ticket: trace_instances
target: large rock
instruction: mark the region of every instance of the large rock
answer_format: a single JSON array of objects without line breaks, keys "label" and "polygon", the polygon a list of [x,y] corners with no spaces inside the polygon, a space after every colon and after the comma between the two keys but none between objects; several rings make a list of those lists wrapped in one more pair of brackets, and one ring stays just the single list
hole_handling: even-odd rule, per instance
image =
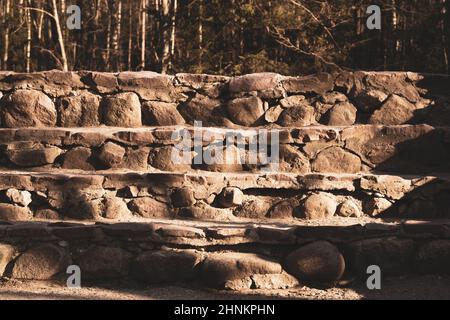
[{"label": "large rock", "polygon": [[32,196],[30,192],[22,190],[12,189],[8,189],[5,194],[11,202],[15,204],[23,207],[27,207],[32,201]]},{"label": "large rock", "polygon": [[404,98],[396,95],[393,95],[385,101],[381,108],[375,111],[370,118],[368,123],[372,124],[397,125],[406,124],[410,122],[414,119],[415,115],[416,106]]},{"label": "large rock", "polygon": [[234,210],[234,214],[239,217],[248,218],[264,218],[268,213],[274,202],[270,197],[256,196],[247,196],[243,203]]},{"label": "large rock", "polygon": [[126,152],[125,148],[119,145],[112,142],[106,142],[101,148],[99,153],[97,157],[101,162],[104,165],[109,168],[115,168],[121,165],[122,163]]},{"label": "large rock", "polygon": [[311,195],[306,198],[301,205],[299,210],[300,216],[305,218],[309,220],[316,220],[325,219],[331,217],[335,214],[338,204],[336,200],[333,195],[326,193],[322,192],[318,192]]},{"label": "large rock", "polygon": [[134,72],[130,72],[121,72],[117,77],[119,89],[123,91],[135,92],[144,100],[169,102],[173,102],[181,98],[182,98],[174,86],[173,81],[171,76],[164,75],[154,72],[148,71]]},{"label": "large rock", "polygon": [[16,250],[13,246],[6,244],[0,244],[0,278],[3,276],[7,266],[13,260]]},{"label": "large rock", "polygon": [[343,102],[336,105],[329,110],[326,116],[328,118],[327,125],[332,126],[347,126],[355,124],[357,114],[357,110],[351,103],[347,102]]},{"label": "large rock", "polygon": [[361,171],[361,159],[357,156],[339,147],[332,147],[324,150],[319,153],[312,163],[312,167],[313,171],[317,172],[326,173],[357,173]]},{"label": "large rock", "polygon": [[63,127],[89,127],[98,126],[100,123],[100,115],[99,111],[100,105],[100,97],[87,91],[84,91],[74,96],[65,97],[60,99],[58,106],[60,117],[60,125]]},{"label": "large rock", "polygon": [[50,244],[45,244],[30,249],[18,257],[14,264],[12,271],[12,278],[34,280],[46,280],[50,279],[59,273],[65,271],[65,269],[70,263],[70,257],[63,248]]},{"label": "large rock", "polygon": [[232,187],[226,187],[228,188],[224,188],[219,196],[219,201],[221,205],[225,208],[229,208],[241,205],[243,202],[244,195],[242,191],[238,188]]},{"label": "large rock", "polygon": [[415,266],[416,270],[422,273],[450,273],[450,240],[433,240],[421,246],[418,250],[415,256]]},{"label": "large rock", "polygon": [[248,92],[257,91],[266,91],[275,89],[280,79],[280,75],[273,73],[254,73],[232,78],[229,84],[229,91],[232,93]]},{"label": "large rock", "polygon": [[150,197],[143,197],[141,198],[137,198],[132,200],[128,205],[129,208],[132,212],[137,214],[142,217],[147,218],[162,217],[166,217],[164,218],[170,217],[170,212],[167,204],[159,201]]},{"label": "large rock", "polygon": [[192,188],[186,187],[182,187],[184,188],[177,188],[171,192],[171,202],[173,207],[178,208],[185,207],[189,207],[195,204],[196,200]]},{"label": "large rock", "polygon": [[308,173],[311,171],[309,159],[299,150],[295,147],[291,145],[283,144],[279,146],[279,170],[283,172],[301,173],[303,174]]},{"label": "large rock", "polygon": [[213,126],[217,125],[224,126],[228,126],[228,121],[231,125],[231,120],[226,121],[224,115],[225,111],[221,104],[221,101],[217,99],[214,99],[198,94],[196,96],[184,103],[179,106],[178,109],[180,113],[187,123],[193,125],[195,121],[202,122],[202,126]]},{"label": "large rock", "polygon": [[227,282],[232,280],[241,279],[258,274],[282,274],[282,268],[279,263],[258,255],[246,253],[226,252],[228,253],[212,253],[207,255],[200,267],[200,273],[204,282],[213,287],[225,287]]},{"label": "large rock", "polygon": [[0,113],[1,117],[1,122],[4,127],[12,128],[19,127],[56,127],[57,117],[56,109],[51,99],[42,92],[34,90],[18,90],[1,99]]},{"label": "large rock", "polygon": [[342,276],[345,270],[345,262],[342,255],[336,246],[326,241],[318,241],[306,245],[289,254],[286,260],[285,267],[287,271],[301,281],[307,281],[325,283],[332,283],[338,281]]},{"label": "large rock", "polygon": [[[243,164],[245,161],[245,150],[234,145],[229,145],[225,146],[212,144],[208,146],[203,149],[203,165],[200,165],[204,170],[216,172],[238,172],[243,171]],[[195,159],[194,163],[198,161],[198,159]]]},{"label": "large rock", "polygon": [[116,197],[107,197],[103,202],[103,216],[108,219],[120,219],[127,218],[131,216],[131,212],[128,208],[126,203],[121,199]]},{"label": "large rock", "polygon": [[248,97],[242,98],[235,99],[228,103],[227,108],[228,113],[230,116],[230,118],[234,123],[245,126],[252,126],[264,115],[264,111],[263,102],[260,98],[256,97]]},{"label": "large rock", "polygon": [[322,95],[329,91],[333,90],[334,84],[333,77],[327,73],[320,73],[308,76],[296,77],[288,77],[283,80],[283,86],[287,93],[306,94],[311,93],[320,94]]},{"label": "large rock", "polygon": [[288,127],[295,127],[308,126],[316,122],[315,118],[314,109],[310,104],[304,104],[299,106],[294,106],[287,109],[280,115],[278,122],[281,126]]},{"label": "large rock", "polygon": [[370,199],[365,203],[364,208],[365,213],[374,217],[379,215],[388,213],[390,208],[393,206],[393,203],[388,200],[384,198],[375,197]]},{"label": "large rock", "polygon": [[16,145],[8,145],[5,152],[6,155],[11,162],[18,166],[25,167],[30,167],[41,166],[49,164],[53,164],[56,159],[62,152],[60,148],[53,146],[46,146],[36,143],[20,143]]},{"label": "large rock", "polygon": [[[158,169],[162,171],[175,172],[183,172],[191,170],[192,156],[190,151],[182,150],[172,147],[167,146],[167,147],[156,148],[150,151],[148,159],[148,163],[153,167]],[[180,159],[176,158],[175,152],[182,152]]]},{"label": "large rock", "polygon": [[139,127],[142,125],[141,116],[141,105],[138,96],[134,93],[130,92],[126,92],[107,97],[103,99],[101,106],[103,123],[109,126],[124,127]]},{"label": "large rock", "polygon": [[306,105],[309,104],[305,96],[301,95],[294,95],[282,99],[280,100],[280,104],[283,108],[287,109],[288,108]]},{"label": "large rock", "polygon": [[173,103],[169,103],[154,101],[150,101],[143,103],[142,107],[143,121],[144,125],[157,126],[164,126],[181,125],[185,123],[184,119],[178,111],[177,108],[177,104]]},{"label": "large rock", "polygon": [[132,273],[134,277],[147,283],[167,283],[188,281],[194,279],[196,275],[196,268],[202,259],[202,255],[192,250],[186,250],[182,251],[151,251],[143,253],[137,257],[132,266]]},{"label": "large rock", "polygon": [[353,242],[349,244],[345,255],[348,266],[356,272],[363,275],[366,275],[367,268],[372,265],[376,265],[380,267],[383,275],[405,274],[412,265],[414,248],[414,241],[410,239],[384,238],[378,238],[374,239],[367,239]]},{"label": "large rock", "polygon": [[90,248],[79,257],[76,261],[80,268],[82,273],[82,277],[88,279],[96,279],[94,280],[104,279],[124,277],[128,274],[132,256],[129,252],[117,247],[95,246]]},{"label": "large rock", "polygon": [[30,220],[32,216],[30,211],[28,208],[24,207],[17,206],[9,204],[0,203],[0,222],[1,220],[8,221],[23,221]]},{"label": "large rock", "polygon": [[361,92],[355,97],[355,101],[357,105],[360,110],[368,112],[372,112],[380,107],[383,103],[388,98],[388,94],[382,91],[378,90],[370,89],[372,90],[366,90]]},{"label": "large rock", "polygon": [[89,171],[94,171],[95,167],[90,163],[92,155],[91,149],[84,147],[77,147],[72,149],[65,153],[62,167],[65,169],[73,169]]},{"label": "large rock", "polygon": [[280,219],[287,218],[292,218],[297,215],[296,212],[297,211],[300,204],[300,200],[293,198],[291,199],[283,200],[275,204],[270,210],[268,214],[270,218]]},{"label": "large rock", "polygon": [[342,217],[359,217],[363,215],[363,213],[361,207],[356,204],[354,200],[352,200],[348,199],[339,205],[337,209],[337,215],[341,216]]}]

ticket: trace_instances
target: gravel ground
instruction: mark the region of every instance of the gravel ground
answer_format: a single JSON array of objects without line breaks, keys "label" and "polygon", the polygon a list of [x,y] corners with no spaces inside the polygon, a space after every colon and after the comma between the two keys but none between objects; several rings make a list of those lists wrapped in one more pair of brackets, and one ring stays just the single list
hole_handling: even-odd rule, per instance
[{"label": "gravel ground", "polygon": [[432,299],[450,299],[450,276],[441,277],[435,276],[409,276],[405,277],[387,279],[383,281],[381,290],[371,291],[364,287],[362,283],[345,288],[330,288],[326,289],[301,287],[285,290],[253,290],[239,293],[233,292],[201,289],[190,286],[152,286],[154,287],[126,286],[116,283],[110,283],[101,287],[85,287],[78,289],[70,289],[57,282],[20,281],[14,280],[3,280],[0,284],[0,300],[54,300],[138,300],[178,300],[182,299],[193,300],[205,299],[209,300],[224,299],[295,299],[318,300],[349,300],[372,299],[417,299],[421,300]]}]

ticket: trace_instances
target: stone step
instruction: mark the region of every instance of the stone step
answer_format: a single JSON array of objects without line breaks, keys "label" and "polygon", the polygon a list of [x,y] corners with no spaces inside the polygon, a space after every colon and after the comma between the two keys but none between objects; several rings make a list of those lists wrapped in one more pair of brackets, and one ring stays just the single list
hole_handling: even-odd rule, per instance
[{"label": "stone step", "polygon": [[351,279],[360,275],[362,281],[366,281],[368,266],[379,266],[383,277],[414,272],[439,274],[448,272],[450,265],[450,220],[435,221],[411,221],[392,223],[372,223],[352,225],[331,225],[286,227],[260,224],[192,223],[157,222],[149,223],[84,224],[66,223],[0,223],[0,277],[37,280],[64,279],[78,269],[82,284],[119,278],[123,280],[137,280],[144,283],[186,283],[195,282],[207,287],[235,290],[260,289],[282,289],[312,283],[336,284],[342,279]]},{"label": "stone step", "polygon": [[395,218],[409,219],[414,218],[429,219],[450,218],[450,181],[448,176],[406,176],[359,174],[308,174],[274,173],[257,174],[251,173],[158,173],[124,172],[89,174],[14,172],[0,172],[0,220],[15,221],[45,220],[124,221],[144,221],[151,218],[174,219],[188,219],[199,221],[275,222],[280,221],[294,225],[306,221],[326,221],[335,217],[346,219]]},{"label": "stone step", "polygon": [[433,127],[426,125],[407,125],[393,126],[360,125],[345,127],[332,127],[320,126],[274,129],[230,129],[208,128],[196,129],[186,126],[139,128],[134,129],[101,127],[89,128],[40,128],[0,129],[0,168],[7,170],[23,170],[53,172],[63,172],[60,170],[101,171],[127,170],[149,172],[167,171],[172,172],[194,172],[198,170],[220,172],[264,172],[273,171],[297,173],[308,173],[312,172],[357,173],[362,172],[432,174],[450,172],[450,127]]},{"label": "stone step", "polygon": [[331,125],[375,124],[394,125],[411,123],[416,124],[426,123],[435,126],[450,126],[449,76],[406,72],[343,72],[331,74],[326,73],[297,77],[287,77],[272,73],[252,74],[233,78],[208,75],[180,74],[170,76],[149,72],[123,72],[118,74],[93,72],[69,72],[49,71],[28,74],[0,72],[0,127],[10,128],[19,127],[79,127],[100,125],[132,127],[177,125],[202,121],[204,126],[243,127],[278,125],[284,127],[318,124]]}]

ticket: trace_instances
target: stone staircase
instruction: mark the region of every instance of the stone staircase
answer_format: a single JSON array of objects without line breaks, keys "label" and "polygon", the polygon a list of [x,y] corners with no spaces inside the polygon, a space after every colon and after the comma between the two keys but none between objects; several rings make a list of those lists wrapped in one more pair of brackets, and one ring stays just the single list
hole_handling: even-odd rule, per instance
[{"label": "stone staircase", "polygon": [[450,268],[450,82],[449,76],[400,72],[346,72],[298,77],[287,77],[270,73],[254,74],[232,78],[220,76],[183,74],[168,76],[147,72],[98,73],[50,71],[30,74],[0,73],[0,277],[23,279],[65,279],[68,265],[79,265],[83,280],[95,282],[113,279],[137,280],[146,283],[197,283],[210,287],[236,290],[287,288],[306,283],[342,284],[358,276],[367,278],[367,266],[378,265],[385,276],[412,273],[446,273]]}]

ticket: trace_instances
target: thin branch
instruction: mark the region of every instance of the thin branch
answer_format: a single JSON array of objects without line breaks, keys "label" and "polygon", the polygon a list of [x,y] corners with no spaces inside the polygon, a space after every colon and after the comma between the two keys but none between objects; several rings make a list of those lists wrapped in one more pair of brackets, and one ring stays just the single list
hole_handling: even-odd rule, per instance
[{"label": "thin branch", "polygon": [[267,27],[268,32],[271,34],[275,41],[283,46],[296,52],[305,55],[317,58],[319,60],[325,64],[331,66],[333,66],[341,70],[342,70],[342,68],[333,62],[327,60],[317,53],[313,52],[309,52],[302,49],[293,44],[290,39],[283,35],[279,28],[278,28],[274,26],[270,26],[272,27]]},{"label": "thin branch", "polygon": [[339,44],[337,43],[329,29],[320,21],[313,12],[304,5],[301,3],[294,0],[290,0],[291,3],[301,8],[307,12],[313,19],[323,27],[326,32],[333,42],[336,47],[340,50],[341,50]]}]

